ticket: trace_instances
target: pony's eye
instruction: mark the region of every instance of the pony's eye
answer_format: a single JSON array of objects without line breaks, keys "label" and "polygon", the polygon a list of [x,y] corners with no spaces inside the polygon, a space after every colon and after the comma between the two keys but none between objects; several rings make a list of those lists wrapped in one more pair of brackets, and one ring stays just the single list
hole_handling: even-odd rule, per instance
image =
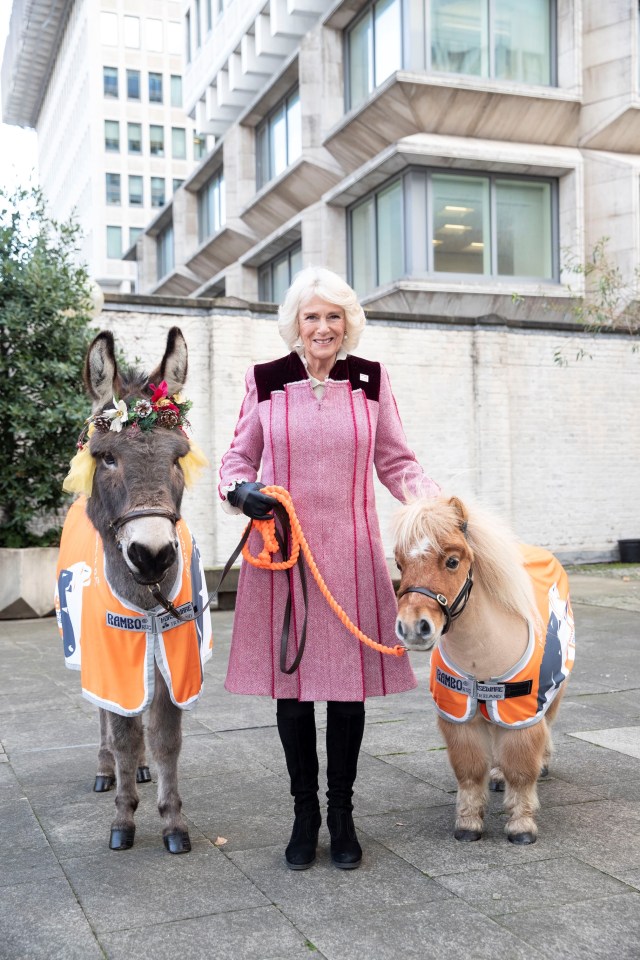
[{"label": "pony's eye", "polygon": [[396,561],[396,566],[399,572],[402,573],[402,568],[400,564]]},{"label": "pony's eye", "polygon": [[116,460],[111,452],[105,452],[102,458],[105,465],[112,467],[116,465]]},{"label": "pony's eye", "polygon": [[451,570],[455,570],[458,568],[460,561],[457,557],[452,556],[446,559],[446,567]]}]

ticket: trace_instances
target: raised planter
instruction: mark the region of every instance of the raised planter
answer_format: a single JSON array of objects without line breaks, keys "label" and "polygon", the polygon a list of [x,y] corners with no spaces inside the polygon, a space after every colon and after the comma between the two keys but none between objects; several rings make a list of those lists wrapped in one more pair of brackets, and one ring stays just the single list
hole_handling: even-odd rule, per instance
[{"label": "raised planter", "polygon": [[640,539],[625,539],[618,541],[621,562],[632,563],[640,563]]},{"label": "raised planter", "polygon": [[0,620],[35,618],[51,615],[54,611],[53,600],[58,547],[33,547],[20,549],[6,548],[0,549]]}]

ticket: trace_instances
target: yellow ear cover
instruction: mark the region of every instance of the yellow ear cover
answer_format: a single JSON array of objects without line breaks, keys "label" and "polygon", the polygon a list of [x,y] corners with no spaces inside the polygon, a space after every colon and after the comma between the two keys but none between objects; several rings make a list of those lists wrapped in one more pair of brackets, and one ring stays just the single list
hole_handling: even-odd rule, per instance
[{"label": "yellow ear cover", "polygon": [[196,481],[202,469],[208,465],[208,460],[201,449],[192,441],[190,441],[190,450],[184,457],[180,458],[180,463],[184,476],[186,487],[191,487]]},{"label": "yellow ear cover", "polygon": [[63,490],[68,493],[86,494],[87,498],[91,496],[95,469],[95,461],[90,452],[88,444],[77,452],[70,462],[70,470],[63,482]]}]

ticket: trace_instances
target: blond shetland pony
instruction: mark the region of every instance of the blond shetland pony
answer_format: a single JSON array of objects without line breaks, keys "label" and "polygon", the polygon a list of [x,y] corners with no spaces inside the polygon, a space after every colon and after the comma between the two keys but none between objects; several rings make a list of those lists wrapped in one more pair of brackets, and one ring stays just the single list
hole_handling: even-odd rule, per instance
[{"label": "blond shetland pony", "polygon": [[399,510],[395,525],[395,556],[401,575],[396,633],[409,650],[433,650],[430,687],[439,714],[438,721],[458,783],[455,838],[466,842],[481,839],[489,782],[494,790],[505,790],[505,808],[510,815],[505,828],[509,841],[525,845],[536,841],[537,779],[546,768],[551,750],[549,723],[557,712],[574,656],[574,630],[566,574],[556,559],[547,551],[518,544],[512,532],[494,516],[455,498],[416,499]]}]

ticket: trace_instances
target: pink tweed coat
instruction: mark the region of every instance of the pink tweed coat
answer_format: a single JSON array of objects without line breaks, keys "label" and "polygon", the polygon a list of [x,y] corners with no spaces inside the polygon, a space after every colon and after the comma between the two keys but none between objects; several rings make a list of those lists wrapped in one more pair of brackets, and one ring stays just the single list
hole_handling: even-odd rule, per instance
[{"label": "pink tweed coat", "polygon": [[[315,395],[304,364],[295,352],[286,357],[250,368],[246,376],[246,392],[231,445],[221,461],[220,496],[231,481],[256,479],[261,464],[261,482],[280,485],[290,491],[303,531],[329,590],[356,625],[371,638],[388,646],[395,645],[396,600],[386,563],[375,505],[373,471],[396,498],[403,500],[403,488],[435,496],[440,488],[426,476],[406,441],[386,369],[382,365],[353,356],[337,361],[326,381],[322,400]],[[287,592],[287,573],[261,570],[243,563],[240,575],[226,688],[232,692],[311,701],[322,700],[357,701],[413,688],[417,684],[408,658],[383,655],[365,646],[344,627],[330,609],[309,572],[307,644],[298,671],[288,676],[279,669],[279,644]],[[298,575],[295,571],[288,663],[294,658],[300,635],[303,607]],[[253,554],[259,552],[262,539],[255,531],[250,540]]]}]

